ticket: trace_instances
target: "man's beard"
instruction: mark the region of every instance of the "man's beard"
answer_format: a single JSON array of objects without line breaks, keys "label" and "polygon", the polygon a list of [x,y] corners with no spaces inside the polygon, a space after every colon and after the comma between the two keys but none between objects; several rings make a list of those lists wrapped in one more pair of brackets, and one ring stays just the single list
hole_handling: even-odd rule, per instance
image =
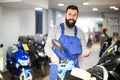
[{"label": "man's beard", "polygon": [[[66,23],[66,24],[69,28],[73,28],[75,25],[76,21],[73,19],[65,19]],[[71,24],[70,20],[74,20],[73,21]]]}]

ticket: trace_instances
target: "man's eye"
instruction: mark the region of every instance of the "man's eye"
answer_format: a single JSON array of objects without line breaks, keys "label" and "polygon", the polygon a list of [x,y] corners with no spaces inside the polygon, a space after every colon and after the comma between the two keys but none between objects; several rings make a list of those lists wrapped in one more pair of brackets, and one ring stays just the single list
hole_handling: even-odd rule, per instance
[{"label": "man's eye", "polygon": [[67,14],[70,16],[71,16],[71,13]]},{"label": "man's eye", "polygon": [[75,16],[77,16],[77,14],[72,15]]},{"label": "man's eye", "polygon": [[77,16],[77,14],[70,14],[72,13],[68,14],[70,16]]}]

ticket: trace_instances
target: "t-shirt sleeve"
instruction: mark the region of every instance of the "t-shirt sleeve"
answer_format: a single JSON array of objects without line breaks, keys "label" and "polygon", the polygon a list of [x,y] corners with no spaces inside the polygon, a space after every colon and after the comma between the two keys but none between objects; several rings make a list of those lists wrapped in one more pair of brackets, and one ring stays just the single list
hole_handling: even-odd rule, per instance
[{"label": "t-shirt sleeve", "polygon": [[50,55],[54,53],[54,51],[52,49],[52,45],[53,47],[52,43],[52,39],[55,39],[56,37],[55,38],[56,34],[56,28],[52,27],[54,28],[51,28],[48,34],[47,40],[45,46],[44,51],[45,49],[46,56],[47,54],[50,58],[52,56]]}]

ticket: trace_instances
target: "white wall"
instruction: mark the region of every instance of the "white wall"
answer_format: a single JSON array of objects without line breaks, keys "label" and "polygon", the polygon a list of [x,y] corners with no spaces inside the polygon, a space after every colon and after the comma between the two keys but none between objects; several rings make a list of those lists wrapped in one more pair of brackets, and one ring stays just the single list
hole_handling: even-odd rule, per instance
[{"label": "white wall", "polygon": [[[2,7],[0,7],[0,28],[1,30],[2,24],[2,15],[3,17],[2,13],[3,11],[2,12]],[[0,71],[3,71],[3,57],[1,57],[0,60]],[[0,31],[0,45],[2,42],[2,36],[1,38],[2,34],[1,36],[2,32]],[[0,48],[0,54],[2,54],[3,56],[2,48]]]},{"label": "white wall", "polygon": [[48,26],[47,21],[48,17],[47,13],[47,9],[43,9],[42,12],[43,10],[43,18],[42,16],[43,20],[42,22],[43,22],[42,28],[43,26],[42,30],[43,28],[43,34],[44,34],[48,33],[48,29],[47,24]]},{"label": "white wall", "polygon": [[[2,23],[3,11],[1,5],[0,7],[0,29],[2,27]],[[0,36],[2,36],[2,32],[0,30]],[[3,38],[0,38],[0,42],[2,39]]]},{"label": "white wall", "polygon": [[0,5],[0,24],[2,20],[2,14],[3,10],[2,12],[2,7]]},{"label": "white wall", "polygon": [[2,37],[4,40],[4,42],[10,44],[15,43],[17,42],[16,38],[17,40],[19,33],[19,26],[20,28],[19,22],[20,18],[19,20],[19,11],[15,9],[13,9],[3,8],[3,17],[2,22],[3,20],[2,31]]},{"label": "white wall", "polygon": [[2,24],[0,24],[1,26],[0,25],[0,30],[1,34],[0,32],[1,36],[0,37],[2,38],[2,42],[4,45],[3,49],[3,53],[4,59],[6,58],[6,54],[8,47],[9,46],[14,43],[16,43],[18,38],[19,32],[19,25],[20,27],[19,22],[19,14],[18,10],[14,9],[5,8],[1,8],[3,9],[2,16]]},{"label": "white wall", "polygon": [[53,13],[54,15],[54,10],[52,9],[48,9],[47,12],[48,17],[46,21],[47,27],[47,34],[49,32],[50,28],[54,26],[55,24],[54,23],[55,19],[54,21],[54,17]]},{"label": "white wall", "polygon": [[64,12],[58,11],[56,11],[56,18],[55,23],[58,24],[65,21]]},{"label": "white wall", "polygon": [[20,24],[19,35],[34,35],[35,33],[35,10],[33,9],[28,9],[26,10],[20,10],[20,17],[19,15],[20,19]]}]

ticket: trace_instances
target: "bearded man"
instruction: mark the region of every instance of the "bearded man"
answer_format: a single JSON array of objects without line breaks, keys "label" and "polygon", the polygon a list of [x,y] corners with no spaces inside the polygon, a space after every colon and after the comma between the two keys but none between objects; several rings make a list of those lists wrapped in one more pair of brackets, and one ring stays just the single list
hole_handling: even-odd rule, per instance
[{"label": "bearded man", "polygon": [[52,45],[52,40],[55,39],[61,42],[64,48],[64,52],[66,59],[71,60],[74,62],[74,66],[77,67],[79,67],[79,62],[78,57],[81,56],[87,57],[89,55],[90,51],[91,50],[87,49],[86,44],[84,33],[82,30],[75,25],[76,21],[78,17],[79,11],[77,6],[73,5],[69,5],[66,10],[65,15],[65,22],[59,24],[52,28],[51,29],[49,32],[45,47],[45,51],[47,55],[51,58],[50,69],[50,80],[56,80],[57,78],[57,66],[59,63],[61,59],[61,56],[56,55],[56,49],[54,50],[52,49],[53,43]]}]

